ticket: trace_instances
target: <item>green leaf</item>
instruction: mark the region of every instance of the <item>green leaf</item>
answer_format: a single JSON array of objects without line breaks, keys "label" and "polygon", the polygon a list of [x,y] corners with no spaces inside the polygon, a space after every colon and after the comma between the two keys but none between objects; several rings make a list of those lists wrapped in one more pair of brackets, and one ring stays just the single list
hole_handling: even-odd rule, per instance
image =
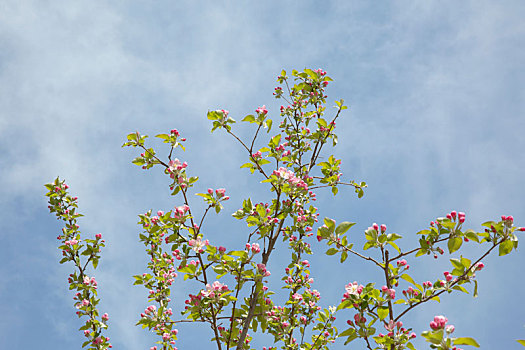
[{"label": "green leaf", "polygon": [[473,297],[477,297],[478,295],[478,284],[477,280],[474,280],[474,288]]},{"label": "green leaf", "polygon": [[460,260],[458,259],[450,259],[450,261],[454,267],[460,270],[464,269],[463,268],[463,266]]},{"label": "green leaf", "polygon": [[331,248],[327,250],[326,254],[329,255],[333,255],[337,253],[338,251],[339,250],[335,248]]},{"label": "green leaf", "polygon": [[351,328],[348,329],[344,331],[340,334],[339,333],[339,337],[349,336],[354,334],[355,333],[355,329]]},{"label": "green leaf", "polygon": [[380,319],[381,320],[385,319],[388,315],[389,314],[389,310],[387,306],[383,306],[377,309],[378,315]]},{"label": "green leaf", "polygon": [[511,240],[506,240],[501,243],[499,247],[499,256],[503,256],[509,254],[512,250],[514,247],[514,242],[510,241]]},{"label": "green leaf", "polygon": [[410,283],[415,285],[416,284],[415,282],[410,275],[406,274],[404,274],[400,276],[401,278]]},{"label": "green leaf", "polygon": [[255,119],[254,115],[248,115],[241,120],[243,121],[247,121],[251,123],[255,121]]},{"label": "green leaf", "polygon": [[274,148],[278,146],[281,138],[281,134],[279,134],[275,136],[270,140],[269,145],[270,147]]},{"label": "green leaf", "polygon": [[525,346],[525,340],[516,340],[518,343],[524,346]]},{"label": "green leaf", "polygon": [[169,140],[170,136],[171,135],[163,134],[157,134],[155,137],[165,140]]},{"label": "green leaf", "polygon": [[461,338],[457,338],[453,339],[453,344],[456,345],[469,345],[480,348],[479,347],[481,346],[472,338],[470,337],[459,337]]},{"label": "green leaf", "polygon": [[411,350],[416,350],[416,349],[413,344],[409,343],[406,344],[407,348],[409,348]]},{"label": "green leaf", "polygon": [[333,219],[325,218],[324,221],[324,223],[328,228],[331,232],[333,232],[335,228],[335,221],[331,220]]},{"label": "green leaf", "polygon": [[468,294],[468,291],[463,287],[458,285],[454,285],[456,286],[452,287],[452,289],[464,292],[464,293]]},{"label": "green leaf", "polygon": [[347,259],[348,255],[347,251],[343,251],[341,255],[340,262],[342,263]]},{"label": "green leaf", "polygon": [[401,253],[401,251],[397,244],[391,241],[387,242],[387,244],[389,244],[399,253]]},{"label": "green leaf", "polygon": [[429,342],[433,344],[439,344],[442,342],[443,338],[443,329],[441,329],[437,331],[426,331],[422,333],[422,336]]},{"label": "green leaf", "polygon": [[465,233],[466,237],[470,240],[472,240],[478,243],[480,242],[479,239],[479,238],[475,231],[471,229],[468,229]]},{"label": "green leaf", "polygon": [[131,162],[136,165],[141,166],[146,163],[142,157],[138,157],[136,158]]},{"label": "green leaf", "polygon": [[267,133],[269,133],[272,127],[273,121],[270,119],[268,119],[265,121],[267,129]]},{"label": "green leaf", "polygon": [[488,221],[482,224],[482,226],[486,227],[491,228],[491,226],[495,226],[496,224],[496,222],[492,221]]},{"label": "green leaf", "polygon": [[352,226],[356,224],[357,223],[347,222],[346,221],[341,223],[340,223],[335,230],[335,233],[339,235],[339,234],[343,234],[347,232]]},{"label": "green leaf", "polygon": [[469,268],[471,265],[471,260],[467,259],[468,258],[461,257],[461,263],[465,268]]},{"label": "green leaf", "polygon": [[448,241],[448,245],[449,253],[452,253],[456,251],[461,247],[463,240],[459,237],[451,237]]},{"label": "green leaf", "polygon": [[427,252],[427,250],[425,249],[419,249],[415,256],[418,257],[426,254]]}]

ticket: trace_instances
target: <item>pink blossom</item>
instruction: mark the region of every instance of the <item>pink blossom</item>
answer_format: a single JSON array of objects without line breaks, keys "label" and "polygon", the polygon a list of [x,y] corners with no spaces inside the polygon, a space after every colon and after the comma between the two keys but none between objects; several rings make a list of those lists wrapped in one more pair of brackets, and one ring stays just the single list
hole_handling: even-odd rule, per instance
[{"label": "pink blossom", "polygon": [[407,261],[404,259],[400,260],[398,260],[397,263],[398,266],[403,266],[407,265]]},{"label": "pink blossom", "polygon": [[445,277],[448,283],[450,281],[454,278],[453,277],[450,273],[451,272],[445,271],[444,274]]},{"label": "pink blossom", "polygon": [[218,197],[220,198],[224,197],[225,193],[226,190],[223,188],[219,188],[221,189],[218,189],[215,191]]},{"label": "pink blossom", "polygon": [[360,295],[363,289],[363,286],[358,284],[357,282],[352,282],[354,283],[350,283],[345,286],[346,293],[344,295],[345,298],[347,298],[351,295],[358,296]]},{"label": "pink blossom", "polygon": [[186,167],[185,165],[181,164],[180,160],[176,158],[175,160],[170,160],[168,164],[168,168],[169,172],[176,172],[181,170]]},{"label": "pink blossom", "polygon": [[251,249],[253,253],[259,253],[261,249],[260,250],[260,245],[258,243],[254,243],[251,245]]},{"label": "pink blossom", "polygon": [[102,237],[101,233],[99,233],[94,236],[98,239],[101,239]]},{"label": "pink blossom", "polygon": [[264,104],[263,106],[256,109],[256,113],[261,114],[267,114],[268,112],[268,111],[265,106]]},{"label": "pink blossom", "polygon": [[274,170],[273,175],[277,176],[277,177],[282,179],[290,184],[303,189],[307,191],[308,187],[307,184],[302,180],[296,177],[292,170],[291,171],[281,166],[278,170]]},{"label": "pink blossom", "polygon": [[257,268],[260,273],[264,276],[266,276],[266,277],[271,275],[270,271],[267,270],[265,264],[259,263],[258,265],[257,263]]},{"label": "pink blossom", "polygon": [[201,294],[205,297],[215,298],[217,291],[220,295],[220,293],[228,290],[228,289],[227,285],[223,284],[218,281],[213,281],[212,285],[208,284],[206,286],[206,290],[201,291]]},{"label": "pink blossom", "polygon": [[303,296],[302,295],[298,293],[294,293],[292,296],[293,299],[297,301],[301,301],[303,300]]},{"label": "pink blossom", "polygon": [[354,320],[356,324],[360,323],[364,323],[366,322],[366,318],[360,314],[355,314],[354,316]]},{"label": "pink blossom", "polygon": [[192,246],[192,249],[196,252],[200,253],[204,252],[204,250],[205,246],[209,245],[209,241],[208,240],[204,240],[204,242],[201,237],[196,238],[198,239],[191,239],[188,243],[188,245]]},{"label": "pink blossom", "polygon": [[484,266],[483,262],[477,262],[479,263],[475,264],[474,269],[476,271],[480,271],[484,268],[485,264]]},{"label": "pink blossom", "polygon": [[445,317],[440,315],[441,316],[435,316],[433,321],[430,323],[430,327],[434,330],[443,329],[448,321],[449,320]]}]

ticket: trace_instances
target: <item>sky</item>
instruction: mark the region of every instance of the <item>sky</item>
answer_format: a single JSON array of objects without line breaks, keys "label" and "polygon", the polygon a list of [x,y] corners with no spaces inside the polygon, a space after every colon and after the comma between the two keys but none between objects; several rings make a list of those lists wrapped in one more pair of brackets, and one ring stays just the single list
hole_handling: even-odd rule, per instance
[{"label": "sky", "polygon": [[[231,198],[222,215],[209,218],[209,241],[241,249],[246,229],[230,217],[246,197],[265,198],[265,187],[239,167],[247,157],[231,137],[221,132],[210,133],[211,126],[206,117],[207,110],[226,109],[238,120],[265,104],[274,120],[279,117],[279,102],[271,96],[281,69],[323,68],[334,80],[327,89],[329,103],[343,98],[350,107],[338,121],[339,143],[333,153],[342,160],[343,178],[368,182],[365,196],[358,200],[351,189],[342,189],[335,198],[328,192],[317,194],[320,215],[356,223],[349,235],[362,244],[363,231],[374,222],[387,224],[389,231],[404,235],[408,248],[430,221],[453,210],[465,211],[468,227],[481,231],[480,223],[513,214],[517,226],[525,226],[525,163],[523,158],[525,123],[525,21],[524,1],[410,1],[398,2],[332,1],[52,1],[4,0],[0,5],[0,276],[0,349],[76,349],[83,341],[66,278],[74,267],[60,264],[56,238],[62,225],[48,213],[44,185],[58,176],[67,180],[72,193],[79,197],[80,227],[85,236],[101,232],[107,243],[95,274],[99,284],[100,310],[110,315],[108,334],[115,349],[149,349],[157,339],[135,324],[147,304],[145,288],[132,285],[132,275],[145,273],[146,258],[138,236],[137,215],[150,210],[169,210],[182,201],[169,195],[168,180],[159,169],[145,172],[130,163],[137,153],[120,147],[130,131],[153,135],[177,128],[187,139],[187,151],[176,156],[188,162],[188,171],[200,177],[197,190],[225,187]],[[487,257],[484,270],[478,274],[480,296],[445,294],[440,304],[424,304],[404,321],[418,333],[426,330],[434,315],[444,315],[456,326],[456,336],[474,336],[484,349],[519,349],[515,339],[525,339],[524,275],[525,253],[522,246],[506,257]],[[338,260],[323,255],[323,245],[315,245],[311,271],[325,307],[339,302],[346,283],[375,281],[376,270],[352,258],[341,267]],[[182,325],[178,349],[214,349],[210,330],[202,325]],[[415,279],[438,279],[451,266],[446,258],[409,260]],[[173,289],[174,308],[192,291],[179,278]],[[470,245],[462,254],[479,257],[481,250]],[[279,276],[278,263],[286,261],[287,253],[276,256],[274,275]],[[264,335],[255,342],[259,349],[272,343]],[[428,348],[419,335],[415,343],[418,349]],[[239,126],[239,136],[248,137],[251,130]],[[341,328],[352,313],[340,314]],[[340,340],[332,349],[345,348]],[[365,348],[356,341],[353,348]]]}]

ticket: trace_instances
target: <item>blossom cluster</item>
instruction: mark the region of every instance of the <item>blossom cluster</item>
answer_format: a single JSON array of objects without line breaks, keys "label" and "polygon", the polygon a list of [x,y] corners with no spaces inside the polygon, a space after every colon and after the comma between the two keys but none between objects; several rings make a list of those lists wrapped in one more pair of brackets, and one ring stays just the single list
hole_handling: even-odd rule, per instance
[{"label": "blossom cluster", "polygon": [[[71,290],[76,290],[74,298],[77,317],[87,316],[87,320],[81,328],[86,339],[83,346],[90,345],[90,349],[95,349],[99,350],[112,348],[109,338],[102,335],[102,331],[107,328],[108,314],[104,313],[99,319],[99,312],[97,308],[99,301],[97,294],[98,284],[94,276],[88,277],[87,268],[90,263],[95,269],[98,264],[101,249],[105,244],[101,234],[97,233],[93,239],[82,239],[77,220],[81,215],[75,212],[78,207],[77,197],[73,197],[68,194],[69,185],[57,178],[52,184],[47,184],[46,188],[50,191],[45,195],[49,198],[49,210],[56,215],[58,219],[64,221],[65,226],[62,230],[62,234],[56,238],[63,244],[58,247],[62,250],[62,259],[60,263],[70,262],[74,264],[76,272],[69,275],[68,280]],[[80,256],[86,257],[86,261],[81,261]]]}]

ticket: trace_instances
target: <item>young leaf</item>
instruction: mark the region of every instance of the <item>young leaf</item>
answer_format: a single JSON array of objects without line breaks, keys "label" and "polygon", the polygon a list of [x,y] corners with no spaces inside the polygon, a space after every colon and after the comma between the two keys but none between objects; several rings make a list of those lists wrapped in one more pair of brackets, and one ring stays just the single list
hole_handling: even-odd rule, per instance
[{"label": "young leaf", "polygon": [[448,248],[450,253],[452,253],[456,251],[461,247],[463,240],[459,237],[451,237],[448,241]]},{"label": "young leaf", "polygon": [[469,345],[480,348],[479,347],[481,346],[472,338],[470,337],[460,337],[462,338],[457,338],[453,339],[453,344],[456,345]]},{"label": "young leaf", "polygon": [[353,226],[357,223],[347,222],[341,222],[337,227],[335,231],[337,235],[345,233]]},{"label": "young leaf", "polygon": [[512,250],[514,246],[514,242],[510,241],[511,240],[506,240],[501,243],[499,247],[499,256],[503,256],[509,254]]}]

